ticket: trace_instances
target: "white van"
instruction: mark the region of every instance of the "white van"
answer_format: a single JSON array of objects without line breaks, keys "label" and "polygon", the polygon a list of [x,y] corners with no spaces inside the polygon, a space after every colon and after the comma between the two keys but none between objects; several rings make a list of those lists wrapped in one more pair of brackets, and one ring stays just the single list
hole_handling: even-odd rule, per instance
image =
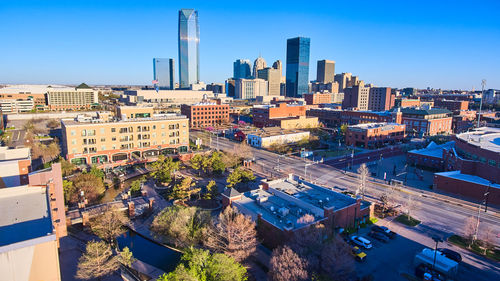
[{"label": "white van", "polygon": [[357,245],[362,247],[366,249],[371,249],[372,247],[371,241],[363,237],[359,236],[352,236],[351,239],[351,241]]}]

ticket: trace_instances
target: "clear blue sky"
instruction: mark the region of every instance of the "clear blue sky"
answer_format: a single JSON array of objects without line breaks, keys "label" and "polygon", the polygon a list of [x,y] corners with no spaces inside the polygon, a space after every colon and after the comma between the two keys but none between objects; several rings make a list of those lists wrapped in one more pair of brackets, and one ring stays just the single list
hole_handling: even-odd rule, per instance
[{"label": "clear blue sky", "polygon": [[285,61],[287,38],[302,36],[311,37],[311,57],[310,78],[315,80],[317,59],[328,59],[337,61],[336,72],[351,72],[366,81],[381,86],[456,89],[480,88],[480,79],[487,79],[487,88],[500,88],[500,1],[317,1],[146,1],[113,1],[99,0],[47,1],[0,0],[0,83],[73,83],[86,82],[90,84],[150,84],[152,79],[152,57],[173,57],[176,61],[176,79],[178,79],[177,50],[177,15],[179,8],[194,8],[199,11],[201,80],[207,82],[222,82],[232,75],[232,62],[239,58],[255,59],[260,53],[269,64],[278,59]]}]

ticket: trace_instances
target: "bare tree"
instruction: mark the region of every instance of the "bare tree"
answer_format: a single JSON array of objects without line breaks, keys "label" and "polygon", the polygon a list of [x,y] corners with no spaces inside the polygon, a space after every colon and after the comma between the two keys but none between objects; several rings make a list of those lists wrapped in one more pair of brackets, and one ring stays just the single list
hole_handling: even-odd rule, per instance
[{"label": "bare tree", "polygon": [[364,198],[366,190],[366,185],[369,173],[369,171],[365,163],[364,163],[357,169],[359,179],[359,183],[356,193],[357,196],[360,195],[362,200],[364,200]]},{"label": "bare tree", "polygon": [[205,244],[207,247],[217,252],[220,252],[232,257],[237,261],[241,261],[245,259],[255,251],[258,243],[255,223],[249,218],[238,212],[235,207],[227,207],[219,216],[217,221],[213,221],[211,226],[207,230],[207,237]]},{"label": "bare tree", "polygon": [[279,247],[273,250],[271,259],[270,264],[269,279],[275,281],[296,281],[305,280],[308,278],[307,265],[307,261],[298,256],[294,251],[287,246],[282,246],[284,247]]},{"label": "bare tree", "polygon": [[491,251],[494,250],[495,246],[495,242],[496,236],[494,231],[491,227],[487,227],[484,231],[484,240],[483,238],[484,246],[484,255],[488,254],[487,253],[487,251]]},{"label": "bare tree", "polygon": [[309,214],[306,214],[297,219],[297,224],[309,224],[315,221],[315,220],[314,216]]},{"label": "bare tree", "polygon": [[238,144],[235,144],[233,150],[233,154],[234,154],[239,157],[245,159],[249,159],[253,158],[253,154],[252,149],[245,141],[242,142]]},{"label": "bare tree", "polygon": [[419,202],[415,201],[412,195],[410,193],[407,198],[403,201],[403,207],[406,211],[406,213],[409,221],[411,218],[411,214],[416,210],[417,210],[420,205]]},{"label": "bare tree", "polygon": [[474,241],[475,237],[477,222],[476,218],[472,216],[470,216],[465,220],[464,227],[464,236],[468,241],[468,247],[470,248]]},{"label": "bare tree", "polygon": [[98,242],[94,241],[87,242],[85,253],[80,257],[76,274],[75,278],[86,280],[100,278],[110,274],[117,270],[119,266],[118,260],[116,256],[114,256],[110,246],[102,241]]},{"label": "bare tree", "polygon": [[102,215],[97,216],[90,221],[90,226],[93,232],[102,239],[111,244],[115,238],[120,235],[124,233],[126,230],[125,226],[129,224],[130,222],[129,218],[121,211],[117,208],[107,208]]},{"label": "bare tree", "polygon": [[344,281],[353,280],[354,266],[354,262],[352,258],[349,258],[350,252],[350,247],[336,234],[331,241],[325,245],[322,249],[321,254],[321,267],[322,271],[328,274],[328,276],[334,276],[335,280],[340,281]]}]

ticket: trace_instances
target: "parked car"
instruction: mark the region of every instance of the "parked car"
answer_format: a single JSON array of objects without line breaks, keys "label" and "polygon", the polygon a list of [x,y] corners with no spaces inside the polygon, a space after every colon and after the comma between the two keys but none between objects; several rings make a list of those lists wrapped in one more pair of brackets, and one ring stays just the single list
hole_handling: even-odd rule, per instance
[{"label": "parked car", "polygon": [[397,235],[396,233],[392,231],[388,228],[384,226],[381,226],[375,225],[373,226],[372,226],[371,230],[375,232],[379,232],[384,234],[385,235],[389,238],[394,239]]},{"label": "parked car", "polygon": [[439,253],[440,252],[446,257],[459,263],[462,261],[462,258],[460,254],[452,250],[445,248],[438,248]]},{"label": "parked car", "polygon": [[366,238],[359,236],[352,236],[351,239],[352,242],[357,245],[366,249],[370,249],[372,248],[372,244],[371,241]]},{"label": "parked car", "polygon": [[384,233],[372,231],[368,234],[371,237],[376,239],[382,242],[386,243],[390,240],[389,239]]},{"label": "parked car", "polygon": [[364,261],[366,257],[366,253],[363,252],[359,247],[355,246],[351,248],[351,253],[355,258],[358,261]]}]

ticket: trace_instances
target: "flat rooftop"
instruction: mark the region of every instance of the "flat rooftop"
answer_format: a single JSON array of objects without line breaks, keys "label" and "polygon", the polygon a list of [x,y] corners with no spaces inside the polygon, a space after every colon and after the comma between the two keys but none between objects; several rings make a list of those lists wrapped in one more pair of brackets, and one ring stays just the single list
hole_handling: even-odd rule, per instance
[{"label": "flat rooftop", "polygon": [[363,130],[374,129],[378,128],[382,130],[390,130],[394,129],[395,126],[403,126],[403,124],[393,123],[387,123],[381,122],[379,123],[368,123],[353,125],[349,126],[349,128],[353,128]]},{"label": "flat rooftop", "polygon": [[307,131],[292,129],[282,129],[279,127],[265,127],[267,128],[263,128],[247,132],[247,135],[256,135],[262,137],[268,137],[280,135],[294,134],[301,133],[310,133]]},{"label": "flat rooftop", "polygon": [[145,122],[150,122],[168,120],[178,120],[187,119],[186,115],[172,114],[155,114],[151,117],[131,118],[127,118],[126,120],[108,119],[110,120],[91,118],[85,117],[85,118],[63,119],[61,120],[65,126],[78,125],[101,124],[106,124],[113,123],[118,124],[122,123]]},{"label": "flat rooftop", "polygon": [[0,190],[0,246],[7,245],[53,234],[53,228],[49,210],[48,198],[45,187],[37,186],[17,186],[19,187],[4,188]]},{"label": "flat rooftop", "polygon": [[281,179],[269,182],[268,183],[270,188],[277,190],[311,205],[321,209],[340,209],[356,203],[356,199],[351,197],[308,182],[301,180],[296,176],[291,177],[293,178]]},{"label": "flat rooftop", "polygon": [[494,188],[500,189],[500,184],[491,184],[491,182],[485,179],[478,176],[466,174],[461,173],[461,171],[450,171],[446,172],[437,173],[434,175],[438,175],[446,177],[455,179],[469,182],[486,186],[490,185],[493,189]]},{"label": "flat rooftop", "polygon": [[1,146],[3,147],[0,147],[0,161],[18,160],[23,159],[29,159],[30,157],[30,148],[9,148],[5,146]]},{"label": "flat rooftop", "polygon": [[460,134],[456,135],[457,138],[468,143],[472,145],[478,146],[483,149],[498,153],[500,152],[500,128],[486,127],[482,127],[476,129],[473,131]]}]

